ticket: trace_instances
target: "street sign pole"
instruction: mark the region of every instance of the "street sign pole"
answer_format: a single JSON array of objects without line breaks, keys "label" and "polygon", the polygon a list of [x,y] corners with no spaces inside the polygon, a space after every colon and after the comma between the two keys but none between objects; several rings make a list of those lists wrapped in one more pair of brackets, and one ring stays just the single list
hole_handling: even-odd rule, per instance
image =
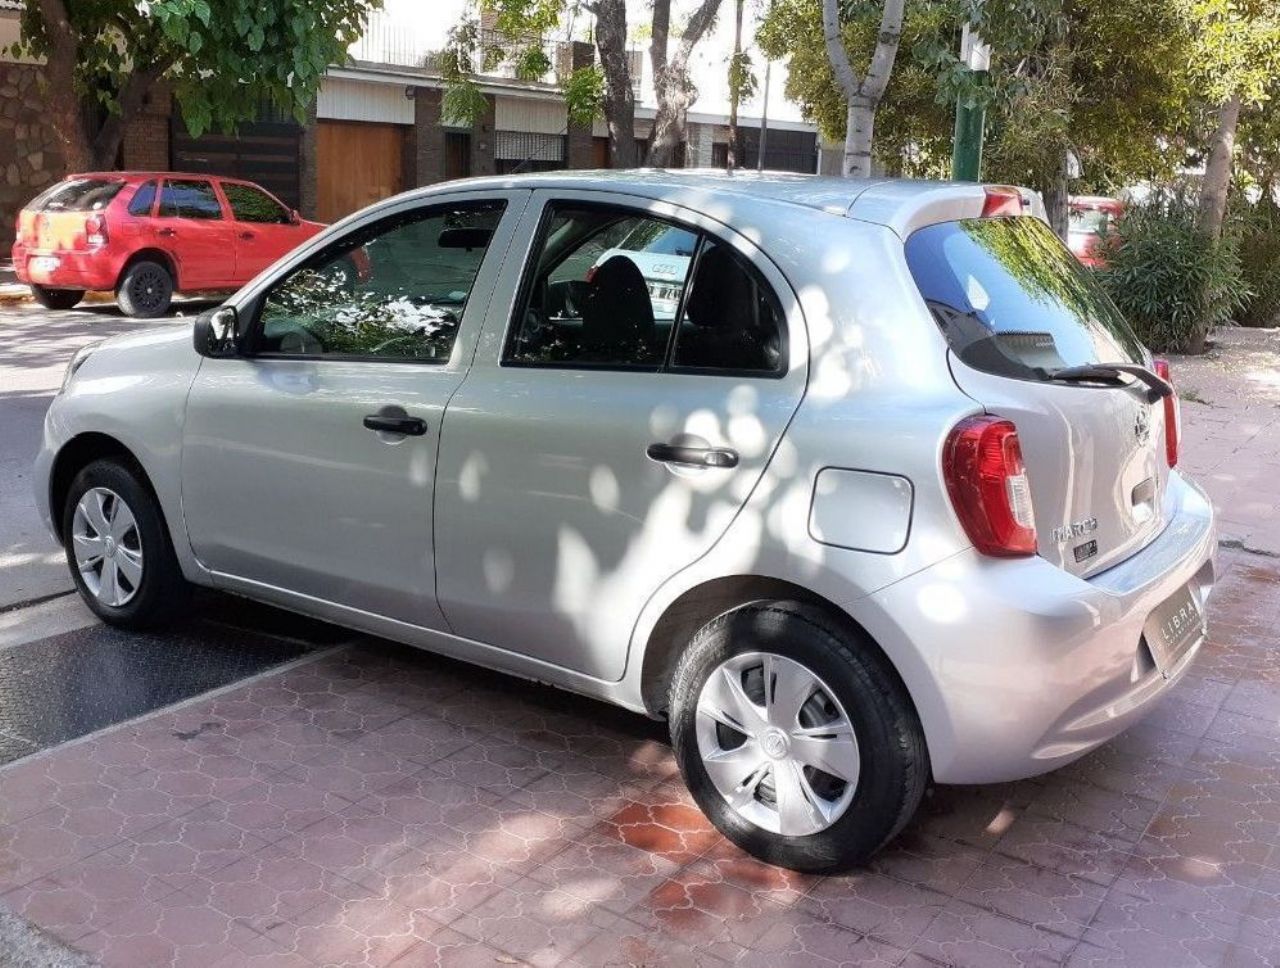
[{"label": "street sign pole", "polygon": [[[952,176],[955,181],[980,181],[982,149],[985,121],[985,109],[980,105],[968,105],[962,97],[957,104],[953,143]],[[972,72],[985,72],[989,70],[990,49],[970,27],[967,23],[963,28],[961,44],[961,58]]]}]

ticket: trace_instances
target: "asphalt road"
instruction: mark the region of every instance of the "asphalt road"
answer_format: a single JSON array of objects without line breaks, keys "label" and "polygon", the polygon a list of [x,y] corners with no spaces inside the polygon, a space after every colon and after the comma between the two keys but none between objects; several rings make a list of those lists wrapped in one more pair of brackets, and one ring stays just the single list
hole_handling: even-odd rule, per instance
[{"label": "asphalt road", "polygon": [[183,302],[175,315],[159,320],[137,320],[125,316],[112,304],[89,305],[69,311],[49,311],[29,302],[0,305],[0,610],[72,589],[60,549],[43,528],[35,510],[31,484],[32,461],[39,445],[44,414],[58,389],[67,363],[79,346],[110,336],[151,326],[189,326],[191,316],[207,306],[209,302]]}]

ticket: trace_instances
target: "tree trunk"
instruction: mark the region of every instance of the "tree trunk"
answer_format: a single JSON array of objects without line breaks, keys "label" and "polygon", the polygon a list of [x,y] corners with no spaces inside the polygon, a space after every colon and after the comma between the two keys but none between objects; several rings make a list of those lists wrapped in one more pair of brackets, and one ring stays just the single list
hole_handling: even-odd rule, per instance
[{"label": "tree trunk", "polygon": [[[655,89],[658,99],[646,164],[666,168],[673,163],[677,149],[684,139],[687,110],[695,94],[695,89],[688,74],[688,61],[695,46],[714,23],[721,0],[702,0],[686,27],[674,56],[667,58],[664,44],[662,54],[655,56],[651,47],[651,60],[656,66],[660,61],[665,65],[660,76],[655,76]],[[669,0],[659,0],[655,4],[655,17],[662,6],[669,5]],[[658,40],[655,29],[654,47]]]},{"label": "tree trunk", "polygon": [[88,171],[96,167],[90,137],[80,99],[75,93],[74,78],[78,57],[78,38],[69,21],[63,0],[39,0],[39,11],[49,46],[44,69],[47,118],[57,137],[68,172]]},{"label": "tree trunk", "polygon": [[742,52],[742,31],[744,8],[744,0],[735,0],[735,25],[730,77],[730,106],[727,151],[727,168],[730,172],[736,168],[738,161],[738,117],[740,97],[740,91],[736,83],[736,72]]},{"label": "tree trunk", "polygon": [[1218,123],[1212,139],[1200,196],[1199,209],[1199,228],[1214,239],[1220,236],[1226,212],[1227,198],[1231,177],[1235,136],[1241,105],[1240,97],[1236,94],[1218,108]]},{"label": "tree trunk", "polygon": [[1065,242],[1068,235],[1069,217],[1068,162],[1065,152],[1049,182],[1043,189],[1042,196],[1046,210],[1046,216],[1053,231]]},{"label": "tree trunk", "polygon": [[871,148],[873,141],[875,114],[874,107],[861,95],[849,99],[846,120],[846,135],[842,168],[843,175],[847,177],[871,177]]},{"label": "tree trunk", "polygon": [[635,105],[627,54],[627,29],[625,0],[598,0],[594,8],[596,19],[595,39],[605,79],[605,90],[603,108],[609,133],[610,165],[615,168],[634,168],[638,162],[635,140]]},{"label": "tree trunk", "polygon": [[905,0],[885,0],[876,45],[865,77],[859,78],[849,59],[840,24],[838,0],[822,0],[822,13],[825,45],[829,63],[844,95],[847,105],[845,150],[842,168],[845,176],[870,177],[875,114],[892,72],[901,36]]}]

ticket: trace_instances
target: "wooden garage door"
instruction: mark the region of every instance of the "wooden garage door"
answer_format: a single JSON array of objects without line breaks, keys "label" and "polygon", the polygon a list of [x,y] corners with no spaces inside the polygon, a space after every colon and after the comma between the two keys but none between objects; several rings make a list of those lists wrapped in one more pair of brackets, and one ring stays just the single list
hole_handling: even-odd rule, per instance
[{"label": "wooden garage door", "polygon": [[317,217],[323,222],[331,222],[372,203],[386,198],[403,190],[403,158],[406,127],[392,124],[322,120],[318,122],[317,143]]}]

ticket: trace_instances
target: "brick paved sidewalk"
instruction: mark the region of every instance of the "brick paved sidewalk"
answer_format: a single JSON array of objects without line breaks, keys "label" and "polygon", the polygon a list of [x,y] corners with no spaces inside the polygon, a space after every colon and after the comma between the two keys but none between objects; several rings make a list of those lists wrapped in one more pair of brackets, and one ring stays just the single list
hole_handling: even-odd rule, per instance
[{"label": "brick paved sidewalk", "polygon": [[1141,725],[1078,764],[1036,781],[994,787],[934,789],[907,832],[864,873],[821,880],[758,865],[718,838],[687,798],[659,725],[598,704],[378,642],[347,649],[0,770],[0,887],[5,905],[67,943],[112,966],[373,965],[907,965],[1274,965],[1280,954],[1280,661],[1273,644],[1280,615],[1280,562],[1229,551],[1211,612],[1211,638],[1188,680]]}]

